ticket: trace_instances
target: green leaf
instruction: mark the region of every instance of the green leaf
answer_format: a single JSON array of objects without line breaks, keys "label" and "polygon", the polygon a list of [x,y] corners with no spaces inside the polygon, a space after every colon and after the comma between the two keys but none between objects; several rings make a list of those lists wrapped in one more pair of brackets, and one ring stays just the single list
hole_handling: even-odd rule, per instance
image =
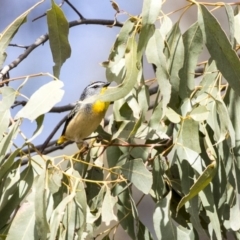
[{"label": "green leaf", "polygon": [[[239,30],[240,26],[240,13],[239,9],[240,10],[239,6],[236,6],[235,10],[234,11],[234,20],[233,24],[232,22],[229,22],[230,28],[232,24],[232,27],[234,31],[234,37],[239,45],[240,41],[240,28]],[[225,6],[227,5],[226,3]],[[230,6],[229,8],[231,8]]]},{"label": "green leaf", "polygon": [[40,238],[45,239],[46,239],[48,234],[50,230],[46,214],[47,210],[47,205],[50,197],[50,192],[48,188],[46,186],[47,171],[46,170],[48,168],[49,162],[48,160],[45,166],[42,167],[46,168],[45,170],[41,175],[37,177],[35,185],[35,192],[36,190],[35,197],[35,215],[36,229],[38,234]]},{"label": "green leaf", "polygon": [[192,110],[189,115],[190,115],[190,116],[193,120],[201,122],[202,121],[207,120],[209,114],[209,110],[204,106],[201,106],[201,105],[197,107]]},{"label": "green leaf", "polygon": [[235,185],[234,189],[235,195],[235,201],[231,204],[233,205],[230,209],[230,226],[233,231],[239,231],[240,227],[240,224],[238,220],[238,217],[240,213],[239,204],[240,206],[239,193],[239,186],[240,188],[239,181],[239,170],[237,165],[234,161],[233,163],[233,174]]},{"label": "green leaf", "polygon": [[143,117],[145,117],[147,112],[149,108],[149,101],[150,103],[149,94],[149,87],[145,85],[143,85],[139,87],[138,91],[138,95],[137,100],[141,110],[143,118],[146,119]]},{"label": "green leaf", "polygon": [[14,91],[14,89],[10,87],[5,86],[1,88],[2,98],[2,102],[0,102],[0,111],[2,111],[10,109],[15,100],[17,94],[15,89]]},{"label": "green leaf", "polygon": [[[96,183],[92,182],[88,182],[86,183],[87,187],[86,191],[88,202],[98,195],[101,189],[101,186]],[[87,179],[90,179],[92,181],[98,181],[98,180],[102,181],[103,179],[103,171],[100,169],[96,167],[92,167],[88,172]],[[95,209],[95,207],[92,208]]]},{"label": "green leaf", "polygon": [[134,37],[130,37],[128,40],[127,47],[128,45],[127,50],[125,54],[126,62],[125,67],[126,65],[126,74],[124,79],[122,83],[116,87],[108,87],[104,94],[99,95],[90,97],[86,100],[81,103],[86,104],[96,101],[94,100],[100,100],[104,101],[109,102],[115,101],[124,97],[131,91],[137,81],[138,78],[141,77],[140,72],[141,66],[139,62],[137,60],[137,44]]},{"label": "green leaf", "polygon": [[43,2],[45,1],[43,0],[37,3],[22,14],[13,21],[0,35],[0,68],[2,68],[2,64],[4,63],[6,56],[5,50],[8,46],[14,36],[17,32],[19,28],[22,24],[26,22],[26,18],[29,13],[36,7]]},{"label": "green leaf", "polygon": [[145,25],[150,24],[154,24],[158,17],[161,9],[162,3],[162,1],[156,0],[144,0],[143,4],[142,13],[142,24]]},{"label": "green leaf", "polygon": [[14,162],[14,161],[16,157],[19,153],[21,150],[22,149],[17,149],[2,163],[4,164],[0,165],[0,170],[1,168],[0,175],[0,179],[3,179],[4,175],[9,171],[11,170],[11,167]]},{"label": "green leaf", "polygon": [[5,155],[12,145],[13,143],[13,139],[16,135],[19,128],[19,121],[14,122],[9,128],[9,131],[7,135],[1,140],[0,145],[0,166],[1,164],[4,159]]},{"label": "green leaf", "polygon": [[123,175],[131,182],[141,191],[146,194],[148,194],[151,188],[152,184],[152,175],[147,169],[143,163],[142,159],[133,159],[135,160],[130,160],[124,164],[121,168]]},{"label": "green leaf", "polygon": [[139,229],[137,237],[138,240],[151,240],[155,239],[153,237],[146,226],[140,221],[139,222]]},{"label": "green leaf", "polygon": [[135,20],[130,18],[124,24],[120,31],[109,56],[108,61],[103,64],[106,68],[106,77],[109,82],[115,81],[119,84],[122,82],[125,76],[126,72],[126,61],[125,56],[128,40],[134,28]]},{"label": "green leaf", "polygon": [[0,141],[2,140],[3,136],[3,134],[7,129],[9,125],[9,121],[11,116],[10,114],[10,110],[8,108],[7,110],[1,111],[0,112]]},{"label": "green leaf", "polygon": [[43,129],[43,125],[44,117],[46,115],[41,115],[36,118],[37,127],[33,134],[31,138],[26,141],[29,143],[31,143],[37,136],[41,134]]},{"label": "green leaf", "polygon": [[166,116],[169,120],[170,121],[174,123],[178,123],[181,122],[181,118],[179,114],[177,114],[174,110],[169,107],[166,109]]},{"label": "green leaf", "polygon": [[211,234],[211,230],[209,231],[210,233],[210,235],[214,236],[215,235],[218,240],[221,240],[222,238],[221,229],[218,214],[218,209],[217,209],[214,201],[212,188],[211,185],[208,185],[203,191],[199,193],[199,196],[204,207],[206,211],[206,215],[209,217],[210,221],[211,228],[214,230],[215,234]]},{"label": "green leaf", "polygon": [[167,15],[163,15],[161,20],[162,20],[161,23],[161,25],[159,29],[161,34],[164,39],[165,39],[167,35],[172,28],[172,22],[171,17],[170,19]]},{"label": "green leaf", "polygon": [[[216,101],[216,109],[218,114],[220,125],[220,135],[218,140],[218,144],[221,140],[227,139],[229,145],[233,148],[235,147],[235,131],[234,129],[231,121],[229,115],[227,108],[222,99],[221,96],[218,95]],[[230,139],[230,140],[228,139],[229,137]]]},{"label": "green leaf", "polygon": [[[226,3],[227,4],[224,4],[228,19],[229,26],[229,30],[230,34],[229,39],[232,46],[234,47],[234,42],[235,28],[235,24],[234,13],[231,5],[230,5]],[[239,24],[240,24],[240,22],[239,20]],[[239,26],[238,27],[240,27],[240,25]],[[238,29],[240,28],[236,28]]]},{"label": "green leaf", "polygon": [[59,81],[52,81],[48,83],[39,88],[30,98],[26,105],[17,113],[16,118],[27,118],[32,121],[36,119],[41,115],[47,112],[57,103],[61,100],[64,93],[65,92],[61,89],[63,86],[63,82]]},{"label": "green leaf", "polygon": [[[116,64],[124,58],[127,46],[128,41],[131,34],[134,28],[135,22],[134,20],[130,18],[124,24],[120,31],[109,56],[109,62],[107,63],[107,67],[110,69]],[[107,80],[111,81],[114,79],[109,79]]]},{"label": "green leaf", "polygon": [[[200,202],[199,198],[191,198],[188,203],[185,204],[186,211],[190,214],[190,221],[196,230],[198,234],[199,238],[204,237],[208,240],[208,236],[204,230],[204,229],[201,224],[199,217],[199,208]],[[177,166],[180,168],[180,175],[182,190],[184,194],[188,194],[189,190],[194,183],[194,170],[191,166],[189,162],[187,160],[183,160],[180,165]],[[178,212],[179,216],[180,212]]]},{"label": "green leaf", "polygon": [[35,217],[34,196],[34,192],[31,192],[28,196],[26,200],[21,204],[21,206],[17,212],[11,224],[7,237],[8,240],[17,240],[15,239],[23,240],[27,240],[38,239],[39,237],[36,232],[35,229]]},{"label": "green leaf", "polygon": [[240,95],[240,62],[238,57],[236,53],[233,49],[225,33],[214,16],[209,12],[205,6],[199,5],[198,19],[199,25],[203,33],[204,41],[211,56],[216,62],[217,67],[233,89]]},{"label": "green leaf", "polygon": [[155,232],[157,236],[157,239],[167,239],[171,240],[184,239],[190,239],[190,237],[183,231],[178,228],[175,223],[172,219],[170,215],[170,209],[171,199],[172,195],[170,191],[165,198],[161,199],[156,205],[155,210],[153,216],[153,223]]},{"label": "green leaf", "polygon": [[150,38],[154,32],[155,28],[155,21],[156,21],[161,9],[161,5],[162,5],[161,1],[155,0],[144,0],[143,4],[142,13],[142,24],[141,31],[139,35],[138,50],[138,60],[141,61],[142,56],[148,42]]},{"label": "green leaf", "polygon": [[189,193],[182,198],[178,205],[177,210],[177,211],[188,201],[194,197],[208,185],[211,181],[213,177],[214,177],[217,170],[216,162],[211,162],[213,163],[209,164],[202,174],[199,177],[190,189]]},{"label": "green leaf", "polygon": [[12,167],[12,172],[10,176],[8,173],[8,178],[6,182],[5,187],[6,191],[3,193],[6,193],[0,197],[2,197],[1,201],[0,212],[1,217],[0,220],[0,228],[6,224],[6,223],[28,193],[32,186],[33,182],[33,170],[31,166],[30,166],[26,168],[20,173],[20,161],[16,161]]},{"label": "green leaf", "polygon": [[53,68],[54,76],[58,78],[59,78],[60,72],[61,67],[66,60],[70,57],[71,53],[71,48],[68,41],[69,25],[67,20],[63,12],[59,6],[52,1],[52,7],[51,9],[47,11],[47,18],[49,34],[49,41],[55,65]]},{"label": "green leaf", "polygon": [[87,199],[85,191],[85,186],[83,182],[84,181],[81,181],[77,180],[82,178],[81,177],[77,171],[74,171],[72,175],[78,177],[78,179],[76,177],[76,181],[78,182],[76,189],[75,201],[77,206],[78,211],[78,215],[80,219],[79,228],[77,232],[79,239],[82,237],[83,232],[85,228],[87,216],[87,207],[88,209],[87,203]]},{"label": "green leaf", "polygon": [[180,81],[180,95],[183,100],[186,98],[190,97],[191,94],[195,87],[195,78],[194,74],[199,55],[201,52],[203,48],[203,42],[202,33],[200,28],[197,22],[191,26],[183,35],[184,53],[184,60],[183,67],[180,71],[179,73]]},{"label": "green leaf", "polygon": [[184,147],[190,148],[191,149],[198,153],[202,152],[201,151],[199,139],[199,123],[191,119],[187,119],[189,118],[186,119],[182,121],[181,137],[181,141]]},{"label": "green leaf", "polygon": [[177,22],[172,28],[168,35],[166,45],[167,43],[167,48],[165,48],[165,53],[167,60],[168,70],[170,77],[170,83],[172,87],[171,93],[171,97],[170,102],[168,106],[174,109],[175,111],[178,107],[179,103],[179,84],[180,86],[179,70],[183,67],[184,59],[184,47],[181,32],[179,26],[179,22]]},{"label": "green leaf", "polygon": [[[111,168],[117,165],[118,160],[122,154],[121,149],[120,151],[119,147],[114,146],[110,146],[108,147],[107,147],[106,151],[107,157],[108,167]],[[112,178],[113,177],[116,175],[112,174]]]},{"label": "green leaf", "polygon": [[57,235],[58,230],[60,226],[60,222],[62,221],[63,215],[62,213],[64,212],[67,207],[67,206],[73,199],[75,195],[75,194],[73,191],[71,194],[66,196],[61,202],[54,210],[51,216],[50,223],[50,228],[51,230],[49,238],[51,240],[55,240]]},{"label": "green leaf", "polygon": [[155,30],[153,36],[149,39],[148,44],[146,50],[146,56],[149,62],[154,64],[156,67],[156,75],[160,91],[161,97],[162,98],[160,103],[161,105],[162,112],[162,116],[164,116],[166,109],[168,103],[169,103],[171,95],[171,85],[169,81],[170,76],[168,72],[166,58],[163,52],[165,45],[164,40],[161,35],[159,30]]},{"label": "green leaf", "polygon": [[203,77],[199,85],[203,87],[195,94],[198,96],[197,101],[201,103],[201,101],[205,100],[208,96],[207,92],[208,93],[212,94],[212,89],[213,89],[215,85],[215,81],[218,76],[218,70],[216,64],[216,62],[210,58],[208,61],[207,65],[206,65]]},{"label": "green leaf", "polygon": [[165,195],[167,190],[165,181],[163,175],[164,177],[163,161],[164,161],[159,155],[155,157],[153,163],[153,168],[152,172],[153,176],[153,181],[152,188],[154,192],[154,194],[158,202],[164,195]]},{"label": "green leaf", "polygon": [[[59,191],[60,186],[61,187],[63,179],[63,175],[62,171],[54,168],[49,168],[48,171],[48,178],[47,176],[48,183],[48,187],[51,193],[53,194]],[[39,175],[41,176],[44,174]]]},{"label": "green leaf", "polygon": [[102,222],[103,222],[107,225],[105,226],[109,226],[111,221],[113,220],[117,220],[114,209],[115,209],[115,205],[117,202],[117,197],[112,196],[111,193],[110,189],[106,186],[106,191],[102,204]]},{"label": "green leaf", "polygon": [[130,200],[129,202],[129,197],[130,193],[128,187],[125,182],[123,183],[124,182],[121,183],[116,185],[114,189],[115,193],[118,197],[117,208],[118,209],[117,214],[118,220],[120,223],[125,232],[127,232],[129,236],[133,239],[138,239],[136,238],[135,225],[135,220],[133,216],[132,210],[132,206]]}]

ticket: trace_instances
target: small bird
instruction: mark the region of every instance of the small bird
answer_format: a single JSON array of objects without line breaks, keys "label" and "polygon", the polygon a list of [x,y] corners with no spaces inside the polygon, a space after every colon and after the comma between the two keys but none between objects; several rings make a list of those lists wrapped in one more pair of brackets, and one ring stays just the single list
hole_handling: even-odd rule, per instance
[{"label": "small bird", "polygon": [[61,137],[58,139],[56,144],[59,145],[69,140],[79,143],[83,142],[83,139],[87,137],[94,131],[95,131],[98,126],[104,117],[110,103],[109,102],[105,102],[98,100],[92,103],[84,103],[84,99],[85,100],[90,97],[102,94],[105,92],[110,83],[98,81],[99,82],[94,82],[90,84],[86,87],[81,95],[80,99],[72,110],[69,114],[65,123]]}]

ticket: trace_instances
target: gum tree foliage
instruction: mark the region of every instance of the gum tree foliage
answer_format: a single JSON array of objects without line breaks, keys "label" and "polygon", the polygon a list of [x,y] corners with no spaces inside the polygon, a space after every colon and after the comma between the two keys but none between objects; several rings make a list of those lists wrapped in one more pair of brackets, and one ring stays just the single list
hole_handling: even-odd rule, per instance
[{"label": "gum tree foliage", "polygon": [[[33,76],[24,79],[17,89],[11,88],[11,83],[1,86],[0,127],[0,239],[92,239],[113,239],[116,232],[121,226],[131,239],[223,239],[230,235],[240,240],[240,210],[239,206],[240,172],[239,142],[240,138],[239,118],[240,110],[240,64],[237,52],[240,42],[240,24],[239,5],[218,3],[218,7],[225,8],[229,26],[229,35],[224,32],[207,3],[203,4],[194,1],[187,3],[186,8],[196,6],[197,20],[183,33],[179,26],[181,19],[174,23],[161,9],[161,0],[145,0],[138,16],[130,15],[121,28],[107,60],[102,64],[106,69],[106,77],[108,81],[117,83],[117,87],[109,88],[100,99],[104,101],[113,101],[113,112],[106,128],[99,127],[97,131],[101,136],[100,142],[93,141],[87,150],[63,157],[49,157],[30,143],[41,132],[44,116],[63,96],[63,83],[58,79],[62,64],[71,54],[68,38],[69,25],[61,8],[52,1],[52,7],[47,13],[50,46],[54,62],[53,72],[54,78],[49,74],[45,76],[50,81],[32,94],[26,105],[21,107],[16,116],[12,116],[11,107],[17,99],[22,86]],[[14,35],[26,20],[28,14],[37,4],[16,19],[0,34],[0,62],[2,69],[1,73],[7,73],[4,63],[6,48]],[[154,201],[155,209],[152,215],[154,231],[148,229],[138,214],[138,205],[147,195]],[[14,142],[22,123],[26,118],[37,122],[37,128],[30,140],[26,138],[24,146],[17,146]],[[205,47],[208,51],[210,57],[200,67],[200,80],[196,81],[195,69],[198,63],[198,58]],[[154,66],[156,78],[152,79],[144,79],[143,64],[148,64]],[[141,199],[134,199],[133,189],[140,193]],[[112,2],[114,9],[119,12],[117,2]],[[4,84],[10,81],[2,74]],[[153,88],[156,89],[154,96],[150,98]],[[99,225],[105,225],[99,231]],[[141,61],[145,56],[148,61]]]}]

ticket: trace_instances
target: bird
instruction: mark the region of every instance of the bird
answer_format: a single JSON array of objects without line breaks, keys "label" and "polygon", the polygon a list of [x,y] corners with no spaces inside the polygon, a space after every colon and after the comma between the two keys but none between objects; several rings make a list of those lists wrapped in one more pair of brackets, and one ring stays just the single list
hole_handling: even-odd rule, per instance
[{"label": "bird", "polygon": [[93,101],[95,102],[85,103],[83,102],[89,98],[89,97],[96,96],[103,94],[106,90],[110,83],[106,82],[98,81],[90,84],[84,89],[81,95],[79,100],[71,111],[68,115],[61,135],[57,141],[55,145],[60,145],[68,141],[73,141],[77,143],[82,143],[86,137],[88,137],[91,133],[95,131],[101,122],[104,117],[107,110],[109,106],[110,102],[105,102],[98,100]]}]

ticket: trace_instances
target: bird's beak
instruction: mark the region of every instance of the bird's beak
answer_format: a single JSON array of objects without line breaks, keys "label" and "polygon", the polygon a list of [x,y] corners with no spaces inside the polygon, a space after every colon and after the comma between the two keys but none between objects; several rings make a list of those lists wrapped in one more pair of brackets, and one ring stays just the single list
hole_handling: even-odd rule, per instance
[{"label": "bird's beak", "polygon": [[104,87],[108,87],[110,84],[111,83],[106,83],[104,86]]}]

